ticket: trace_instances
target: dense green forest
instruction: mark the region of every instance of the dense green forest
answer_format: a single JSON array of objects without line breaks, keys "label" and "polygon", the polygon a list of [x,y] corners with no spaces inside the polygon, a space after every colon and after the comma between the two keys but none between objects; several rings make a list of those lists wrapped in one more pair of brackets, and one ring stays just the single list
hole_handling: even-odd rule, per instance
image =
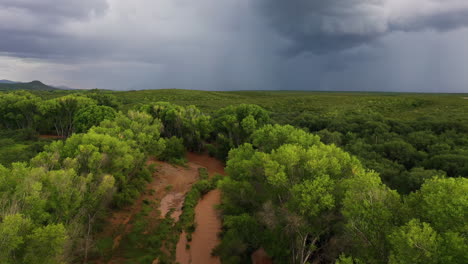
[{"label": "dense green forest", "polygon": [[[220,243],[213,253],[221,258],[223,263],[249,263],[251,254],[262,247],[276,263],[393,263],[468,263],[468,101],[465,95],[395,94],[389,93],[261,92],[213,92],[178,90],[156,90],[119,92],[95,90],[83,91],[5,91],[0,98],[0,263],[83,263],[102,253],[96,237],[108,212],[131,204],[140,194],[151,177],[152,168],[145,165],[150,156],[176,164],[183,164],[185,151],[206,152],[226,162],[227,177],[210,182],[205,179],[195,186],[183,212],[190,215],[169,231],[176,232],[193,228],[193,202],[216,184],[222,192],[222,203],[219,207],[223,225]],[[146,246],[160,245],[153,241]]]}]

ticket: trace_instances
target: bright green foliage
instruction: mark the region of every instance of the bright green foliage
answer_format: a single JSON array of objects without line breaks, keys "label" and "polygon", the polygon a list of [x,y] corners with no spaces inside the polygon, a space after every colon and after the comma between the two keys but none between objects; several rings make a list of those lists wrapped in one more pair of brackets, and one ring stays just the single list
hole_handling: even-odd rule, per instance
[{"label": "bright green foliage", "polygon": [[77,169],[78,173],[85,173],[106,172],[117,173],[121,175],[124,175],[130,172],[133,168],[134,164],[144,162],[144,155],[136,149],[133,148],[127,143],[109,135],[103,134],[99,134],[91,130],[88,134],[75,134],[66,141],[60,154],[62,160],[69,158],[76,158],[77,164]]},{"label": "bright green foliage", "polygon": [[[4,206],[0,212],[0,219],[7,220],[8,212],[13,210],[21,212],[22,217],[35,228],[32,234],[28,233],[22,236],[22,240],[27,242],[20,244],[13,254],[24,259],[21,263],[57,263],[52,260],[62,255],[64,244],[67,240],[65,226],[73,227],[73,235],[72,239],[76,239],[84,235],[77,224],[83,221],[83,216],[94,215],[101,210],[110,200],[114,190],[114,177],[107,175],[98,178],[91,174],[79,176],[73,169],[48,171],[42,168],[33,168],[27,167],[23,164],[13,164],[12,170],[0,167],[0,201]],[[5,239],[6,234],[0,234],[0,240]],[[28,232],[28,228],[22,228]]]},{"label": "bright green foliage", "polygon": [[69,136],[77,129],[78,132],[84,132],[94,125],[99,125],[100,121],[113,118],[115,111],[111,108],[119,106],[116,102],[115,96],[98,92],[88,94],[85,96],[74,94],[48,100],[44,100],[26,91],[15,91],[17,92],[5,93],[0,94],[0,127],[7,129],[30,129],[36,132],[42,131],[48,134],[53,129],[58,136]]},{"label": "bright green foliage", "polygon": [[408,264],[419,263],[423,264],[440,263],[447,263],[462,264],[468,262],[468,245],[465,237],[459,233],[449,232],[438,232],[432,228],[430,224],[413,219],[405,225],[395,230],[389,237],[392,248],[389,263],[394,264]]},{"label": "bright green foliage", "polygon": [[261,162],[261,155],[256,152],[251,144],[246,143],[233,150],[229,152],[228,160],[226,164],[226,171],[229,176],[233,179],[238,181],[241,180],[248,180],[252,181],[252,179],[263,180],[256,177],[261,175],[254,172],[260,171]]},{"label": "bright green foliage", "polygon": [[67,170],[58,170],[50,171],[42,175],[41,180],[42,187],[48,196],[45,206],[51,217],[53,222],[67,222],[72,220],[76,213],[84,205],[83,203],[85,198],[84,196],[87,189],[86,178],[78,176],[74,170],[69,169]]},{"label": "bright green foliage", "polygon": [[284,145],[273,151],[269,157],[265,159],[267,176],[268,180],[280,177],[284,174],[288,176],[287,179],[283,179],[284,183],[293,183],[310,178],[322,177],[326,175],[335,180],[343,179],[351,176],[363,171],[362,167],[357,159],[333,145],[318,145],[307,148],[295,145]]},{"label": "bright green foliage", "polygon": [[328,176],[324,176],[311,180],[307,180],[302,183],[294,185],[292,188],[292,197],[291,201],[293,208],[297,210],[301,215],[305,215],[309,217],[316,217],[320,212],[328,210],[333,209],[335,205],[335,198],[333,195],[333,182]]},{"label": "bright green foliage", "polygon": [[[402,193],[407,193],[405,186],[405,176],[401,177],[413,168],[444,170],[448,177],[468,176],[467,158],[468,154],[468,124],[466,116],[467,106],[461,95],[395,94],[351,93],[291,92],[254,91],[246,92],[208,92],[188,90],[171,90],[157,90],[117,92],[93,90],[89,91],[67,91],[57,90],[52,92],[29,91],[44,98],[55,98],[60,96],[82,94],[95,100],[98,105],[115,106],[112,102],[117,96],[124,104],[121,109],[130,109],[136,105],[147,104],[163,100],[180,106],[195,105],[207,113],[212,113],[227,105],[238,105],[244,103],[254,103],[270,111],[275,123],[296,125],[320,136],[324,143],[338,145],[359,158],[365,167],[375,170],[379,173],[386,184]],[[54,126],[47,117],[40,117],[39,128],[36,132],[50,134]],[[231,147],[222,144],[212,144],[210,153],[222,152],[223,159]],[[387,142],[395,142],[411,152],[402,152],[402,156],[397,155],[399,148],[394,148]],[[14,152],[20,152],[20,147],[10,148]],[[217,152],[216,147],[225,149]],[[409,143],[413,148],[401,142]]]},{"label": "bright green foliage", "polygon": [[352,257],[345,257],[347,256],[343,255],[344,254],[340,255],[339,259],[336,260],[335,264],[365,264],[359,260]]},{"label": "bright green foliage", "polygon": [[439,259],[439,263],[446,263],[463,264],[468,261],[468,243],[466,235],[454,232],[446,232],[441,234],[442,239],[439,245],[439,253],[438,257]]},{"label": "bright green foliage", "polygon": [[[63,168],[70,166],[75,169],[79,175],[86,175],[87,180],[95,185],[104,180],[103,175],[110,174],[115,178],[115,183],[118,193],[114,198],[115,204],[121,206],[129,202],[136,197],[140,189],[144,187],[145,178],[141,178],[140,171],[145,162],[145,155],[137,148],[127,142],[112,136],[91,131],[86,134],[75,134],[66,141],[62,148],[58,150],[60,158],[59,162]],[[35,164],[46,163],[49,161],[41,161],[41,156],[34,160]]]},{"label": "bright green foliage", "polygon": [[75,130],[75,121],[76,115],[80,110],[96,103],[94,100],[84,96],[74,95],[69,95],[62,97],[45,101],[41,103],[40,108],[42,114],[47,121],[51,122],[56,131],[57,135],[67,137],[71,135]]},{"label": "bright green foliage", "polygon": [[158,102],[141,107],[141,110],[150,114],[155,118],[160,119],[163,125],[163,135],[166,137],[170,137],[175,136],[183,139],[186,147],[191,150],[201,151],[204,142],[208,137],[212,130],[209,116],[205,115],[195,106],[190,106],[184,107],[165,102]]},{"label": "bright green foliage", "polygon": [[26,129],[24,128],[34,129],[37,121],[39,118],[39,111],[38,107],[40,100],[38,97],[30,93],[23,91],[16,91],[18,92],[6,93],[0,93],[0,127],[7,129]]},{"label": "bright green foliage", "polygon": [[409,202],[410,209],[423,221],[431,224],[437,231],[442,232],[450,231],[457,232],[464,234],[468,233],[468,179],[464,178],[435,178],[425,182],[419,191],[412,195]]},{"label": "bright green foliage", "polygon": [[392,246],[392,251],[389,263],[394,264],[424,264],[439,263],[438,258],[440,238],[438,234],[433,230],[429,224],[425,223],[421,223],[417,220],[413,219],[404,226],[401,227],[394,231],[390,236],[390,242]]},{"label": "bright green foliage", "polygon": [[183,142],[183,140],[174,136],[175,137],[167,138],[165,141],[165,148],[163,152],[160,156],[160,159],[163,160],[175,163],[179,163],[184,160],[185,152],[185,148]]},{"label": "bright green foliage", "polygon": [[[95,127],[85,134],[74,134],[65,141],[57,141],[51,144],[41,153],[31,160],[32,167],[22,164],[12,164],[11,170],[0,166],[0,210],[0,221],[10,212],[18,212],[33,225],[30,232],[15,239],[16,243],[9,243],[14,246],[4,258],[22,259],[20,263],[62,263],[64,254],[68,254],[64,259],[72,259],[74,254],[80,255],[89,250],[90,233],[97,217],[112,203],[117,206],[122,206],[132,201],[143,188],[150,175],[149,171],[145,169],[146,154],[161,154],[165,145],[164,139],[160,138],[161,123],[145,113],[129,112],[127,116],[121,114],[114,120],[105,120],[100,127]],[[0,242],[6,236],[0,233]],[[66,243],[68,251],[63,251]]]},{"label": "bright green foliage", "polygon": [[30,219],[25,218],[20,214],[14,214],[12,215],[3,215],[0,224],[0,262],[8,264],[13,263],[17,263],[15,260],[20,253],[22,249],[27,241],[26,236],[32,228],[32,224]]},{"label": "bright green foliage", "polygon": [[[58,169],[62,168],[60,151],[63,149],[64,141],[55,141],[50,144],[44,147],[44,151],[40,153],[30,160],[31,165],[37,167],[41,167],[47,170]],[[75,166],[73,162],[69,162],[65,165]]]},{"label": "bright green foliage", "polygon": [[270,152],[284,144],[296,144],[305,147],[316,145],[320,144],[320,138],[317,136],[306,132],[302,130],[289,125],[282,126],[280,125],[265,125],[265,126],[255,131],[252,135],[252,144],[256,147],[261,151],[266,152]]},{"label": "bright green foliage", "polygon": [[[257,239],[262,240],[269,236],[288,237],[282,246],[288,248],[290,253],[289,261],[293,263],[303,263],[309,259],[316,248],[318,241],[326,234],[336,207],[343,194],[339,184],[344,179],[351,178],[364,171],[357,160],[333,145],[324,145],[318,144],[307,146],[285,144],[274,150],[270,154],[256,151],[251,144],[245,144],[230,152],[226,170],[231,178],[222,181],[220,187],[223,191],[223,210],[227,217],[248,213],[258,212],[257,224],[262,225],[269,230],[262,233],[265,237]],[[280,259],[284,259],[284,251],[266,243],[265,247],[274,256]],[[248,247],[242,251],[244,253],[258,244],[245,236],[240,240]],[[237,244],[235,237],[228,237],[226,242],[219,247],[219,252],[227,252],[225,248],[232,243]],[[235,227],[226,234],[234,236],[235,232],[243,232]],[[276,241],[276,246],[280,246],[280,242]],[[286,137],[282,140],[288,141]]]},{"label": "bright green foliage", "polygon": [[[222,192],[223,239],[216,252],[225,263],[249,263],[252,251],[264,247],[276,263],[319,262],[332,263],[338,257],[337,263],[467,263],[467,186],[465,178],[468,174],[468,132],[467,105],[460,95],[391,94],[282,92],[212,92],[173,90],[120,92],[57,91],[51,92],[35,92],[40,98],[24,92],[0,94],[0,127],[5,130],[0,135],[0,159],[8,168],[0,167],[0,263],[39,263],[84,262],[81,256],[93,243],[94,224],[111,204],[121,206],[130,203],[144,186],[150,175],[144,168],[147,155],[166,156],[179,156],[183,151],[181,140],[188,149],[200,151],[208,142],[212,152],[224,159],[231,148],[226,171],[230,174],[219,183]],[[159,252],[164,240],[174,246],[178,237],[173,223],[165,218],[149,237],[142,235],[144,225],[135,224],[135,235],[130,236],[129,241],[136,241],[134,251]],[[210,181],[203,180],[194,186],[193,193],[187,196],[185,217],[179,226],[193,232],[194,208],[201,195],[215,187]],[[31,164],[9,164],[15,160],[26,160],[42,149],[41,144],[33,146],[37,134],[50,134],[55,129],[56,134],[70,137],[68,141],[53,143],[32,160]],[[102,106],[118,107],[115,95],[124,102],[121,110],[148,103],[139,110],[149,113],[130,112],[99,124],[112,110]],[[300,127],[271,125],[266,110],[270,111],[274,123],[296,125]],[[326,146],[319,142],[317,134],[323,143],[336,145],[356,156],[360,161],[335,146]],[[96,126],[84,135],[70,136],[75,130],[86,132],[91,125]],[[193,104],[214,114],[212,119],[195,108]],[[147,264],[154,259],[148,256],[137,260]],[[375,170],[379,174],[366,171],[363,167]],[[161,100],[172,103],[153,103]],[[397,189],[401,196],[389,188]],[[89,225],[91,236],[86,234]],[[260,105],[236,105],[254,103]]]},{"label": "bright green foliage", "polygon": [[74,120],[76,129],[76,132],[80,133],[87,132],[90,127],[94,126],[98,126],[102,121],[107,120],[111,120],[115,118],[116,114],[115,110],[113,108],[106,106],[91,105],[81,109],[77,112]]},{"label": "bright green foliage", "polygon": [[358,175],[343,182],[343,188],[346,189],[343,201],[342,213],[346,220],[346,224],[347,236],[353,241],[351,244],[356,256],[367,263],[385,263],[388,257],[388,242],[386,236],[392,232],[394,227],[399,223],[400,219],[399,213],[401,209],[400,198],[397,192],[391,190],[382,183],[377,173],[367,172]]},{"label": "bright green foliage", "polygon": [[95,132],[101,134],[106,134],[116,138],[121,141],[125,141],[134,148],[142,149],[150,155],[159,156],[165,148],[164,141],[161,137],[162,124],[158,119],[154,119],[149,115],[143,112],[129,111],[127,115],[119,113],[114,120],[105,120],[100,126],[92,128],[90,132]]},{"label": "bright green foliage", "polygon": [[255,130],[262,127],[270,122],[270,118],[268,112],[262,108],[256,105],[241,104],[237,106],[231,106],[220,109],[214,114],[213,123],[214,130],[217,134],[218,156],[224,159],[231,148],[236,147],[248,141]]},{"label": "bright green foliage", "polygon": [[38,222],[43,222],[49,220],[50,216],[47,210],[43,187],[41,180],[45,173],[44,169],[27,167],[24,163],[13,163],[11,169],[0,167],[0,201],[5,202],[5,206],[2,210],[1,214],[8,214],[10,209],[14,209],[20,212],[24,215]]},{"label": "bright green foliage", "polygon": [[67,238],[66,235],[66,230],[62,224],[58,224],[56,225],[52,224],[44,227],[40,227],[33,230],[32,234],[27,236],[28,242],[25,252],[24,259],[23,263],[34,264],[56,264],[63,263],[61,259],[62,254],[64,250],[64,244]]},{"label": "bright green foliage", "polygon": [[117,109],[119,108],[121,104],[120,102],[115,95],[108,93],[106,93],[97,89],[94,89],[84,95],[96,101],[99,106],[105,106]]},{"label": "bright green foliage", "polygon": [[343,182],[347,189],[343,203],[343,214],[346,218],[347,236],[353,240],[353,255],[370,263],[399,263],[464,263],[468,260],[466,234],[468,229],[466,223],[468,208],[468,189],[467,180],[463,178],[435,178],[427,180],[422,186],[420,190],[412,194],[406,199],[405,208],[401,207],[398,195],[380,183],[379,179],[376,175],[368,174]]},{"label": "bright green foliage", "polygon": [[[7,197],[11,201],[6,210],[18,210],[39,225],[38,229],[28,236],[29,242],[21,246],[18,253],[24,259],[24,263],[59,263],[57,256],[62,255],[64,243],[69,240],[65,237],[64,227],[68,226],[73,229],[72,243],[79,241],[82,236],[86,236],[85,230],[81,229],[80,223],[94,219],[95,215],[112,200],[112,196],[117,187],[118,194],[113,198],[116,204],[128,202],[138,190],[137,185],[141,186],[139,169],[144,161],[143,154],[122,141],[107,135],[90,133],[73,135],[64,143],[56,143],[47,151],[55,151],[51,153],[46,152],[34,159],[33,164],[49,164],[47,157],[56,157],[51,167],[28,168],[21,164],[15,164],[11,170],[0,167],[0,197]],[[54,223],[64,223],[61,225],[54,225]]]},{"label": "bright green foliage", "polygon": [[52,224],[42,227],[35,228],[31,220],[20,214],[3,215],[3,221],[0,221],[0,252],[0,262],[8,264],[18,263],[31,264],[55,264],[62,263],[61,258],[64,248],[64,244],[66,240],[66,230],[62,224]]}]

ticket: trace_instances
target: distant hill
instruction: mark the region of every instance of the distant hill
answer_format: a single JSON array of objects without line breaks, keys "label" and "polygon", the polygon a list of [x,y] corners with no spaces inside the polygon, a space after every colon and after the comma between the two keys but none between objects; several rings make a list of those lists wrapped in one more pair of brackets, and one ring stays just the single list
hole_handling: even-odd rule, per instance
[{"label": "distant hill", "polygon": [[0,84],[4,83],[6,84],[10,84],[19,83],[17,82],[8,80],[2,79],[4,80],[0,80]]},{"label": "distant hill", "polygon": [[39,81],[36,80],[31,82],[25,83],[20,83],[12,82],[10,83],[0,82],[0,91],[24,90],[60,90],[59,88],[53,87],[45,84]]}]

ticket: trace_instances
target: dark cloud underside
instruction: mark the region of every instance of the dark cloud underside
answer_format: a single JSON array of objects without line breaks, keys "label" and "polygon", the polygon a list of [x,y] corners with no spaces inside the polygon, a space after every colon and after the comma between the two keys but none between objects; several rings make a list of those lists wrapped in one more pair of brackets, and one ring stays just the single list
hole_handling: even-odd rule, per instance
[{"label": "dark cloud underside", "polygon": [[[451,30],[468,25],[468,3],[457,0],[331,0],[324,1],[314,0],[295,0],[291,1],[277,0],[257,0],[257,7],[276,31],[295,42],[293,47],[298,52],[306,50],[319,53],[336,51],[357,46],[363,44],[369,43],[378,38],[396,31],[419,31],[428,29],[445,30]],[[407,5],[407,2],[419,2],[419,5]],[[412,8],[421,8],[416,10]]]},{"label": "dark cloud underside", "polygon": [[95,87],[117,89],[176,88],[217,90],[264,89],[377,90],[444,92],[448,91],[467,92],[468,80],[463,71],[468,65],[468,18],[468,2],[464,0],[202,0],[134,0],[130,1],[110,0],[1,0],[0,8],[0,78],[20,80],[40,79],[50,83],[90,88]]}]

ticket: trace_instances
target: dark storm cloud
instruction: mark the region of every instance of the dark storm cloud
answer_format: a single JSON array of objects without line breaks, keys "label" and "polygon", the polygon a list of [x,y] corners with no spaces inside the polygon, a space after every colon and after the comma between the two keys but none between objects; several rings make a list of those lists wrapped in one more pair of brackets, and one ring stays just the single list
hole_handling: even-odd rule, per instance
[{"label": "dark storm cloud", "polygon": [[430,29],[445,31],[454,29],[468,25],[468,3],[464,0],[294,0],[290,1],[278,0],[258,0],[257,7],[277,32],[292,40],[294,44],[290,50],[295,53],[306,51],[317,53],[331,52],[369,43],[378,38],[396,31],[419,31]]},{"label": "dark storm cloud", "polygon": [[468,77],[463,71],[468,65],[468,31],[465,27],[468,23],[468,0],[151,0],[0,0],[0,78],[19,80],[39,79],[49,83],[88,88],[133,89],[177,88],[217,90],[268,89],[362,90],[435,91],[440,87],[452,91],[465,91]]},{"label": "dark storm cloud", "polygon": [[72,61],[90,58],[98,58],[103,56],[107,49],[103,46],[96,42],[94,46],[89,46],[89,41],[80,39],[70,38],[67,35],[59,34],[52,32],[35,32],[33,33],[17,32],[5,30],[0,34],[8,34],[8,39],[0,39],[0,54],[23,58],[28,58],[43,59],[51,61]]},{"label": "dark storm cloud", "polygon": [[10,9],[12,12],[15,9],[25,11],[31,15],[37,16],[41,16],[46,20],[52,21],[66,18],[67,19],[73,18],[78,19],[84,19],[94,15],[101,15],[108,9],[108,5],[106,0],[2,0],[0,3],[0,8]]},{"label": "dark storm cloud", "polygon": [[[81,12],[71,13],[67,11],[48,20],[45,12],[31,12],[34,8],[30,5],[19,8],[17,3],[10,2],[6,12],[7,16],[0,16],[0,35],[7,35],[7,38],[0,39],[0,54],[27,59],[34,58],[28,62],[41,64],[41,68],[54,68],[60,70],[60,77],[53,77],[61,83],[68,78],[81,87],[98,87],[120,89],[162,88],[173,87],[191,89],[258,89],[258,87],[272,87],[274,72],[271,68],[276,64],[276,47],[283,44],[277,34],[266,28],[256,12],[250,7],[251,0],[189,0],[135,0],[131,1],[109,0],[107,9],[103,8],[100,2],[84,4]],[[59,68],[64,64],[75,66]],[[41,75],[36,69],[33,76]],[[29,13],[21,17],[20,13]],[[40,10],[47,10],[47,5]],[[26,16],[27,20],[19,19]]]},{"label": "dark storm cloud", "polygon": [[97,48],[90,48],[89,44],[83,46],[82,40],[77,39],[73,36],[73,32],[68,31],[64,26],[65,23],[76,21],[86,21],[104,14],[108,8],[106,0],[35,0],[2,0],[0,3],[0,36],[0,53],[21,57],[30,58],[45,58],[50,59],[65,58],[84,48],[85,52],[79,52],[78,56],[82,55],[88,51],[96,50]]}]

